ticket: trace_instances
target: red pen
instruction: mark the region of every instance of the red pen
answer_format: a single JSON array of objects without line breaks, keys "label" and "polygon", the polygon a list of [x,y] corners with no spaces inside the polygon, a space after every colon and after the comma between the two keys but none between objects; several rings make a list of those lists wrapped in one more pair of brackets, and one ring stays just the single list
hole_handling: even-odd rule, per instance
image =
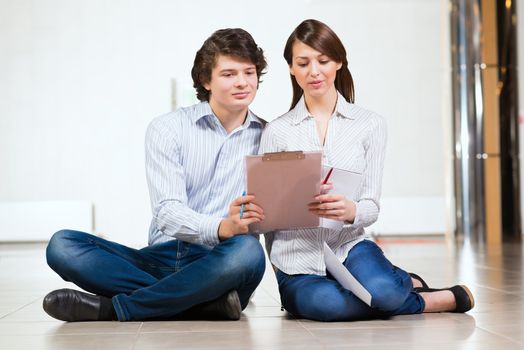
[{"label": "red pen", "polygon": [[328,181],[330,176],[331,176],[333,170],[333,166],[328,172],[322,184],[325,185]]},{"label": "red pen", "polygon": [[[323,180],[322,185],[325,185],[328,181],[332,173],[333,169],[333,167],[331,168],[330,169],[326,175],[325,179]],[[324,194],[323,191],[319,194],[321,195]]]}]

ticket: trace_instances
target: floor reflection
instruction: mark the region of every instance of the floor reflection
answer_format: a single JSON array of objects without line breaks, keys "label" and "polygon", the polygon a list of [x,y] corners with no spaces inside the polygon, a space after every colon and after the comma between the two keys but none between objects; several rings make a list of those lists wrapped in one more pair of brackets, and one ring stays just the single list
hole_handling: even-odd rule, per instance
[{"label": "floor reflection", "polygon": [[524,317],[523,244],[507,244],[487,246],[458,244],[443,237],[425,237],[421,238],[390,238],[377,240],[387,257],[396,265],[420,275],[433,287],[446,287],[456,284],[466,284],[475,293],[476,307],[466,314],[445,313],[399,316],[390,319],[354,322],[326,323],[295,319],[280,310],[278,291],[273,273],[268,270],[252,301],[239,322],[186,321],[61,323],[49,317],[41,310],[42,298],[49,290],[71,286],[53,273],[45,264],[45,244],[0,244],[0,349],[162,349],[185,348],[220,349],[340,349],[349,347],[402,350],[407,348],[524,349]]}]

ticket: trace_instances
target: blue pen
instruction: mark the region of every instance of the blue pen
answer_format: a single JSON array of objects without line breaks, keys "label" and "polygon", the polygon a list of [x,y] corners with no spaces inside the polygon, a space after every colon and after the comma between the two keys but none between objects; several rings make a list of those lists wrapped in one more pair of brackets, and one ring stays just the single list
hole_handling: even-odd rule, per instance
[{"label": "blue pen", "polygon": [[[246,204],[242,203],[240,209],[240,219],[244,218],[243,217],[243,214],[245,205]],[[246,191],[243,191],[242,193],[242,197],[246,195]]]}]

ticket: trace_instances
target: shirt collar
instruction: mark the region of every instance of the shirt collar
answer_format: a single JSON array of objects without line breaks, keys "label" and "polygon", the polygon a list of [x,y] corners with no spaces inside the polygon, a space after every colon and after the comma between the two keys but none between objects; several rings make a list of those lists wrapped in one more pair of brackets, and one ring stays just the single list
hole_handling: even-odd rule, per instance
[{"label": "shirt collar", "polygon": [[[357,115],[354,113],[352,113],[353,108],[353,104],[347,102],[343,96],[338,92],[337,102],[334,113],[335,115],[349,119],[356,119]],[[292,120],[295,125],[300,123],[309,117],[313,117],[309,112],[306,107],[304,95],[302,96],[295,106],[290,112],[293,113]]]},{"label": "shirt collar", "polygon": [[[194,114],[192,116],[193,122],[196,123],[201,119],[205,117],[213,117],[219,119],[215,115],[207,101],[200,103],[196,105],[196,109]],[[248,109],[248,113],[244,125],[248,127],[253,123],[258,124],[262,127],[266,124],[266,121],[256,116],[252,111]]]}]

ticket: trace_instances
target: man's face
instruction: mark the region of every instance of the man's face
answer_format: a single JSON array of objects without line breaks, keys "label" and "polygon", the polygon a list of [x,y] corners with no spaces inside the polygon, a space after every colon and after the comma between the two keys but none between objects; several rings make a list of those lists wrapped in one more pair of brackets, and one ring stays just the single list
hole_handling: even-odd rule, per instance
[{"label": "man's face", "polygon": [[249,105],[253,100],[257,91],[258,79],[255,65],[249,61],[236,57],[220,55],[217,60],[215,67],[212,69],[210,82],[203,84],[206,89],[210,91],[210,97],[209,102],[212,107],[217,107],[222,110],[226,110],[232,112],[246,110]]}]

